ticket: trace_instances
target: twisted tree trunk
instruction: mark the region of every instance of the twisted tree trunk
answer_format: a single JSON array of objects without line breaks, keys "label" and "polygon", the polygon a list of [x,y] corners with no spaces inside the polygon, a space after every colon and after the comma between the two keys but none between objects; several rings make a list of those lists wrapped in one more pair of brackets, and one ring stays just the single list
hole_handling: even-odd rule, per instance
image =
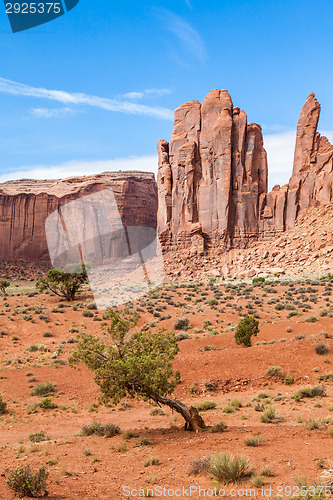
[{"label": "twisted tree trunk", "polygon": [[185,421],[185,430],[198,432],[202,430],[207,428],[202,418],[199,414],[196,408],[192,406],[188,406],[176,399],[172,399],[156,394],[152,395],[152,399],[160,405],[164,405],[168,406],[175,411],[181,414]]}]

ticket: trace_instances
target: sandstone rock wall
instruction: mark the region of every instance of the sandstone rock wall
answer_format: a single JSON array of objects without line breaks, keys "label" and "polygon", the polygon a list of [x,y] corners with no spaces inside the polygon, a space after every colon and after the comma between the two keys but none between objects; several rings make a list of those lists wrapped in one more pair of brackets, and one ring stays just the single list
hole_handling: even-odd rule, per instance
[{"label": "sandstone rock wall", "polygon": [[102,174],[84,177],[78,177],[55,181],[39,181],[31,180],[11,181],[0,185],[0,258],[11,260],[18,258],[23,258],[37,260],[49,260],[45,231],[45,220],[53,212],[69,202],[84,196],[109,188],[113,190],[123,224],[127,226],[146,226],[156,228],[157,198],[157,188],[153,174],[142,172],[107,172]]},{"label": "sandstone rock wall", "polygon": [[325,137],[321,137],[317,130],[320,111],[320,106],[314,95],[310,94],[302,110],[298,125],[293,172],[288,185],[274,187],[271,192],[267,193],[267,156],[264,148],[261,127],[253,123],[248,124],[245,112],[234,106],[227,90],[215,90],[210,92],[201,105],[198,101],[191,101],[180,106],[175,112],[175,123],[170,143],[159,140],[158,147],[159,158],[158,189],[159,194],[158,223],[160,237],[165,249],[190,248],[193,253],[202,253],[205,248],[213,247],[223,251],[229,248],[242,248],[257,240],[271,238],[293,226],[301,209],[329,203],[332,199],[333,173],[333,147]]}]

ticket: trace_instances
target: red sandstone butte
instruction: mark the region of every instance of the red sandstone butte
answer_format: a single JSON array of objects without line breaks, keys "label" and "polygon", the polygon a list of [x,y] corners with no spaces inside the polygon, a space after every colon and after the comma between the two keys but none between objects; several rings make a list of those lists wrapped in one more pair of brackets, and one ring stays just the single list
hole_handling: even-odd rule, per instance
[{"label": "red sandstone butte", "polygon": [[45,219],[55,210],[73,200],[106,188],[113,189],[124,225],[158,227],[161,241],[165,250],[186,248],[201,255],[205,249],[216,248],[221,252],[227,249],[247,247],[251,241],[270,240],[294,225],[299,214],[305,209],[325,205],[333,200],[333,146],[317,132],[320,106],[314,94],[310,94],[302,110],[298,124],[293,171],[289,183],[281,187],[277,185],[267,194],[267,159],[261,128],[258,124],[248,123],[246,113],[233,105],[230,95],[226,90],[212,90],[201,104],[197,101],[187,102],[176,109],[174,128],[170,143],[159,140],[158,147],[159,164],[157,186],[153,174],[142,172],[107,172],[103,174],[50,181],[20,180],[0,184],[0,259],[24,258],[34,260],[49,259],[45,234]]},{"label": "red sandstone butte", "polygon": [[320,106],[313,93],[308,98],[302,110],[298,124],[293,172],[288,185],[275,187],[267,194],[267,158],[261,128],[258,124],[248,123],[245,112],[234,106],[227,90],[214,90],[210,92],[201,105],[198,101],[187,102],[176,109],[174,128],[170,143],[163,141],[158,142],[159,165],[158,176],[158,227],[161,241],[165,249],[188,248],[200,254],[204,249],[213,247],[222,249],[246,247],[252,241],[271,238],[293,226],[300,211],[305,208],[320,206],[332,201],[333,171],[333,147],[325,137],[321,137],[317,130],[320,111]]},{"label": "red sandstone butte", "polygon": [[9,260],[19,258],[38,260],[49,259],[45,232],[45,220],[54,211],[71,201],[105,189],[112,189],[116,200],[123,224],[130,226],[141,226],[156,227],[157,197],[157,188],[154,175],[150,173],[126,171],[128,172],[107,172],[96,175],[48,181],[28,180],[11,181],[0,184],[0,257]]}]

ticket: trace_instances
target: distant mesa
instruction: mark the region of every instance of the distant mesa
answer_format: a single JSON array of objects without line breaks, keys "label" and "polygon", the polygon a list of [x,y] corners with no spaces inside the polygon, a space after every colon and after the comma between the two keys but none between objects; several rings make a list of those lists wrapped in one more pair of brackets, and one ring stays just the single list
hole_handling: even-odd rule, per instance
[{"label": "distant mesa", "polygon": [[271,192],[267,193],[267,156],[264,147],[261,127],[253,122],[248,124],[245,112],[234,106],[227,90],[214,90],[210,92],[201,104],[197,101],[186,102],[176,109],[174,127],[170,143],[162,140],[158,143],[159,166],[158,175],[158,229],[164,250],[189,249],[196,255],[213,248],[227,250],[233,248],[245,248],[253,241],[273,238],[294,225],[299,213],[304,209],[323,205],[332,201],[333,193],[333,147],[328,140],[317,132],[320,109],[320,105],[313,93],[309,95],[299,118],[292,175],[287,185],[274,187]]},{"label": "distant mesa", "polygon": [[[145,172],[107,172],[97,175],[49,181],[30,180],[10,181],[0,185],[0,259],[14,260],[18,258],[49,261],[49,254],[45,231],[45,221],[50,214],[72,201],[96,192],[108,189],[112,189],[119,211],[124,226],[140,226],[156,228],[157,198],[157,189],[154,174]],[[95,220],[86,220],[87,228],[95,224]]]}]

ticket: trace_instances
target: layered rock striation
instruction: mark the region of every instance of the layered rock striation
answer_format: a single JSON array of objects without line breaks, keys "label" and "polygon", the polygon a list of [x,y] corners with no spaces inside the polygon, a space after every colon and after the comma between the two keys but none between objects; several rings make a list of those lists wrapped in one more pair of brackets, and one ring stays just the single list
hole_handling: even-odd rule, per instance
[{"label": "layered rock striation", "polygon": [[159,165],[158,176],[158,226],[161,241],[165,249],[190,248],[193,253],[202,253],[205,248],[216,248],[222,251],[231,248],[242,248],[257,240],[271,238],[293,226],[300,210],[332,201],[333,169],[333,147],[325,137],[321,137],[317,130],[320,111],[320,106],[314,95],[310,94],[302,110],[298,125],[293,172],[289,184],[282,187],[276,185],[271,192],[267,193],[268,166],[261,128],[258,124],[248,123],[245,112],[234,106],[227,90],[211,90],[201,105],[198,101],[191,101],[176,108],[174,128],[170,143],[163,141],[158,142]]},{"label": "layered rock striation", "polygon": [[45,221],[50,214],[70,202],[93,193],[107,189],[112,189],[122,221],[125,226],[144,226],[156,228],[157,198],[157,188],[154,175],[146,172],[131,172],[107,172],[97,175],[50,181],[29,180],[11,181],[0,184],[0,258],[11,260],[18,258],[37,260],[49,260],[49,255],[45,231]]}]

